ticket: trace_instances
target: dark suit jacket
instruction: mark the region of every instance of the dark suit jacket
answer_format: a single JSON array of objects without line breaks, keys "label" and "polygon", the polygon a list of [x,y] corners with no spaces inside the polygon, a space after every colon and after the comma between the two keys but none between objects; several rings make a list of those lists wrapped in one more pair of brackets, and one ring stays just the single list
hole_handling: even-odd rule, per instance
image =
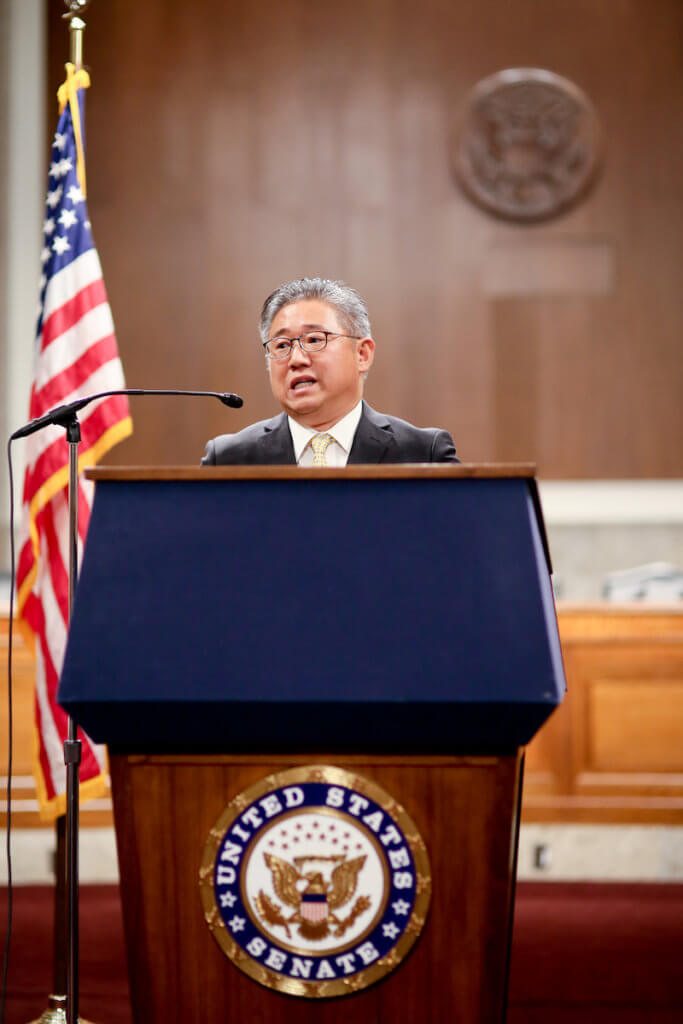
[{"label": "dark suit jacket", "polygon": [[[376,412],[364,402],[362,413],[347,464],[451,462],[458,462],[452,437],[447,431],[434,428],[418,428],[403,420]],[[220,435],[207,443],[202,465],[258,465],[295,464],[295,456],[286,413],[255,423],[235,434]]]}]

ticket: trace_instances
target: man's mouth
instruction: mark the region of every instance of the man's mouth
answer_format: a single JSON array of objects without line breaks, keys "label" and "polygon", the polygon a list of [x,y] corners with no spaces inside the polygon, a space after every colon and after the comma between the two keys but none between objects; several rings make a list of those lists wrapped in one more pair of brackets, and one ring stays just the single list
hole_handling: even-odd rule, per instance
[{"label": "man's mouth", "polygon": [[309,377],[301,377],[296,379],[290,384],[290,389],[294,391],[300,391],[310,387],[316,383],[315,378]]}]

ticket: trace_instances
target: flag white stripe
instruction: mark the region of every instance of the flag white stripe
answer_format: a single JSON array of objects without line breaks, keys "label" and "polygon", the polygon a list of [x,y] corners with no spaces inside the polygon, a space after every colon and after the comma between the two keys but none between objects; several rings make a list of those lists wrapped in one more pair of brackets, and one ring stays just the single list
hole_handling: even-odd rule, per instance
[{"label": "flag white stripe", "polygon": [[[42,604],[45,622],[45,639],[55,670],[59,672],[62,662],[66,639],[66,624],[54,590],[52,576],[50,571],[48,547],[43,537],[41,540],[40,558],[42,570],[39,574],[35,589],[36,595]],[[51,514],[49,508],[47,514]]]},{"label": "flag white stripe", "polygon": [[54,275],[48,283],[43,304],[44,311],[43,322],[47,320],[56,310],[70,300],[84,288],[102,278],[101,266],[97,251],[93,248],[84,253]]},{"label": "flag white stripe", "polygon": [[53,340],[41,355],[37,368],[34,386],[38,392],[52,379],[70,367],[96,343],[113,334],[114,327],[108,303],[104,302],[87,313],[72,327]]},{"label": "flag white stripe", "polygon": [[39,728],[49,767],[50,782],[55,792],[59,792],[65,790],[66,776],[66,770],[63,761],[63,743],[56,726],[52,713],[52,707],[47,690],[43,658],[40,644],[36,644],[36,700]]},{"label": "flag white stripe", "polygon": [[103,745],[97,744],[88,738],[90,748],[99,767],[100,771],[105,771],[106,767],[106,747]]},{"label": "flag white stripe", "polygon": [[[60,558],[68,577],[69,555],[69,520],[67,490],[63,489],[54,496],[51,503],[53,512],[53,522]],[[61,667],[61,661],[54,663],[58,673]]]}]

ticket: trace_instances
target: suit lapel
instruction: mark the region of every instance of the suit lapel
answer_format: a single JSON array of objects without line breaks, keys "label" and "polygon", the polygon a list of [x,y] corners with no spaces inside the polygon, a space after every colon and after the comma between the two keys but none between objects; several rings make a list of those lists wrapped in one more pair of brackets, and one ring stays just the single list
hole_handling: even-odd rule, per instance
[{"label": "suit lapel", "polygon": [[[387,418],[377,413],[363,401],[363,410],[348,459],[348,465],[369,464],[376,464],[384,461],[396,444],[391,424]],[[294,450],[286,414],[282,414],[268,422],[259,441],[259,463],[273,465],[290,465],[295,463]]]},{"label": "suit lapel", "polygon": [[260,461],[264,464],[286,465],[295,463],[295,458],[293,444],[286,414],[283,413],[269,422],[264,429],[264,434],[259,440]]},{"label": "suit lapel", "polygon": [[348,459],[348,464],[375,464],[384,461],[387,455],[396,444],[390,422],[386,417],[377,413],[363,401],[363,410]]}]

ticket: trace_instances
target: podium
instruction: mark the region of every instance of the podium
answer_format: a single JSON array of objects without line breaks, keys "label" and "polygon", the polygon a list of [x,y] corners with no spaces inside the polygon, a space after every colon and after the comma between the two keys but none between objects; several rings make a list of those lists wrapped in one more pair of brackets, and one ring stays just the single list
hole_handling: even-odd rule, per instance
[{"label": "podium", "polygon": [[[563,698],[564,681],[543,522],[530,466],[397,465],[306,470],[298,467],[91,470],[96,492],[61,682],[60,701],[95,740],[109,745],[126,943],[135,1020],[377,1024],[388,1021],[478,1024],[505,1018],[524,747]],[[351,802],[384,808],[358,821],[357,866],[386,855],[381,815],[407,816],[403,830],[421,867],[413,881],[417,908],[396,948],[383,953],[382,936],[398,930],[386,915],[403,906],[393,890],[364,932],[360,899],[335,916],[332,885],[303,866],[314,859],[348,867],[347,854],[301,856],[258,854],[271,868],[274,890],[265,898],[265,866],[255,896],[243,878],[226,898],[243,900],[244,918],[212,907],[211,885],[233,864],[218,826],[229,819],[244,841],[245,863],[258,843],[247,830],[249,793],[261,796],[261,818],[296,822],[282,796],[340,778],[350,780]],[[325,929],[356,936],[322,973],[316,944]],[[283,954],[252,938],[249,955],[237,931],[237,922],[281,939]],[[288,859],[286,871],[300,873],[285,923],[287,893],[273,866]],[[285,959],[299,979],[312,970],[320,983],[283,981]],[[409,874],[388,869],[386,885],[405,884]],[[326,825],[333,810],[324,807],[307,821]],[[268,797],[262,795],[288,779],[300,782]]]}]

